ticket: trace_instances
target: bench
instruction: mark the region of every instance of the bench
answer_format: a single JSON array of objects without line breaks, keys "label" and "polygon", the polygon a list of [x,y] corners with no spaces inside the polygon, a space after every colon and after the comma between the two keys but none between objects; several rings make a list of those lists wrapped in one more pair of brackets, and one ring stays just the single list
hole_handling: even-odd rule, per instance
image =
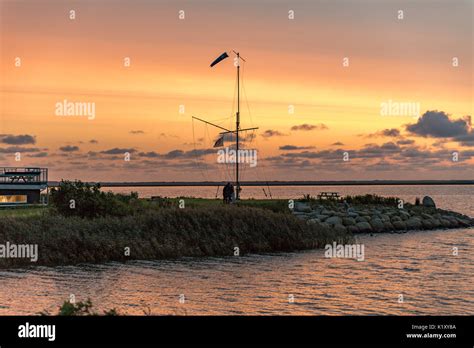
[{"label": "bench", "polygon": [[317,196],[320,200],[324,199],[339,200],[341,199],[341,197],[338,192],[322,192]]}]

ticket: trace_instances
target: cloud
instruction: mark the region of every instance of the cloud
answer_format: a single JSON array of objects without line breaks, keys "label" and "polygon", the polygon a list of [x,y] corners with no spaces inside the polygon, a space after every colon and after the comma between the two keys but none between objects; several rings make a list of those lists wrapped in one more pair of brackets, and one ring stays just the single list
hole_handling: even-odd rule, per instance
[{"label": "cloud", "polygon": [[458,119],[451,119],[448,114],[442,111],[426,111],[416,123],[406,125],[406,129],[412,133],[424,137],[430,137],[439,139],[437,143],[442,146],[442,140],[459,142],[460,146],[474,147],[474,130],[472,126],[471,116],[468,115]]},{"label": "cloud", "polygon": [[5,144],[14,145],[18,145],[35,144],[36,142],[36,137],[31,135],[23,134],[25,135],[0,134],[0,142]]},{"label": "cloud", "polygon": [[184,169],[191,161],[190,160],[203,157],[210,154],[216,154],[218,149],[213,148],[203,149],[196,149],[187,151],[179,149],[175,149],[167,152],[161,153],[154,151],[139,151],[134,148],[114,148],[98,152],[94,151],[90,151],[82,156],[76,156],[76,158],[87,158],[90,160],[96,161],[107,160],[107,161],[122,160],[123,154],[127,152],[132,153],[137,153],[135,159],[139,158],[141,160],[133,162],[137,165],[146,162],[155,164],[159,163],[160,166],[165,166],[167,162],[172,166],[178,167],[182,165]]},{"label": "cloud", "polygon": [[138,155],[145,158],[160,158],[168,160],[183,159],[195,158],[217,153],[217,149],[197,149],[188,151],[184,151],[179,149],[176,149],[163,154],[161,154],[153,151],[149,152],[140,152]]},{"label": "cloud", "polygon": [[184,156],[185,152],[182,150],[176,149],[178,150],[174,150],[170,151],[166,154],[161,157],[163,157],[169,159],[173,159],[178,158]]},{"label": "cloud", "polygon": [[336,142],[331,145],[333,146],[341,146],[345,145],[341,142]]},{"label": "cloud", "polygon": [[133,153],[136,152],[136,149],[132,148],[112,148],[114,149],[105,150],[100,152],[101,154],[112,155],[121,155],[127,152],[129,153]]},{"label": "cloud", "polygon": [[261,135],[262,137],[267,138],[277,136],[284,136],[286,135],[278,131],[269,129],[270,130],[267,130],[263,133]]},{"label": "cloud", "polygon": [[[254,133],[246,133],[245,135],[239,134],[239,141],[246,142],[252,141],[256,136]],[[227,142],[235,142],[236,140],[236,135],[232,133],[226,133],[228,134],[224,134],[224,141]],[[215,139],[216,142],[219,137],[221,136],[219,136]]]},{"label": "cloud", "polygon": [[378,137],[398,137],[400,136],[400,132],[399,130],[395,128],[390,128],[392,129],[386,129],[370,134],[369,134],[365,136],[369,138]]},{"label": "cloud", "polygon": [[383,136],[390,137],[396,137],[400,136],[400,132],[399,130],[395,128],[390,128],[392,129],[385,129],[381,131],[381,133]]},{"label": "cloud", "polygon": [[28,156],[28,157],[37,158],[43,158],[48,156],[48,153],[46,152],[38,152],[40,153],[36,153],[29,155]]},{"label": "cloud", "polygon": [[132,130],[128,133],[136,135],[140,134],[144,134],[145,132],[141,130]]},{"label": "cloud", "polygon": [[17,153],[15,152],[24,153],[40,152],[41,150],[41,149],[34,147],[30,147],[10,146],[11,147],[4,148],[0,148],[0,153]]},{"label": "cloud", "polygon": [[362,158],[368,158],[381,157],[389,155],[391,156],[393,153],[400,152],[401,148],[396,144],[392,142],[388,142],[381,145],[371,144],[367,144],[361,149],[356,151],[357,157]]},{"label": "cloud", "polygon": [[[278,167],[302,167],[305,160],[305,167],[309,162],[311,166],[316,167],[320,170],[326,170],[332,172],[337,172],[341,170],[341,166],[344,166],[344,170],[349,170],[348,164],[351,164],[353,169],[360,169],[372,171],[411,171],[416,169],[423,170],[438,170],[438,168],[447,167],[457,170],[469,170],[469,161],[474,160],[474,150],[470,151],[459,151],[459,162],[452,162],[452,154],[453,150],[445,149],[433,149],[412,145],[401,147],[397,144],[393,142],[387,142],[381,145],[373,144],[367,144],[360,149],[344,150],[339,149],[315,151],[302,151],[298,152],[294,151],[285,152],[280,155],[266,158],[269,162]],[[346,151],[349,155],[350,160],[345,163],[343,159]]]},{"label": "cloud", "polygon": [[161,156],[160,154],[153,151],[149,152],[141,152],[138,154],[140,157],[153,158],[157,158]]},{"label": "cloud", "polygon": [[216,154],[218,149],[198,149],[194,150],[191,150],[184,153],[184,157],[199,157],[211,154]]},{"label": "cloud", "polygon": [[411,145],[415,143],[415,141],[411,139],[401,139],[396,142],[399,145]]},{"label": "cloud", "polygon": [[311,151],[304,151],[296,153],[292,152],[293,153],[285,153],[281,155],[282,157],[293,158],[317,159],[338,159],[342,158],[344,150],[336,149],[338,150],[333,150]]},{"label": "cloud", "polygon": [[65,152],[74,152],[79,151],[79,147],[77,146],[65,145],[67,146],[63,146],[59,148],[60,151]]},{"label": "cloud", "polygon": [[312,149],[315,147],[313,146],[302,146],[288,145],[284,145],[279,147],[279,150],[293,151],[294,150],[305,150]]},{"label": "cloud", "polygon": [[169,152],[166,154],[162,156],[167,159],[186,158],[190,158],[201,157],[209,154],[213,154],[217,153],[217,149],[196,149],[188,151],[185,151],[177,149]]},{"label": "cloud", "polygon": [[98,140],[92,139],[89,141],[89,143],[94,144],[98,144]]},{"label": "cloud", "polygon": [[321,123],[318,125],[316,125],[304,124],[292,126],[291,129],[293,131],[309,131],[317,129],[321,130],[325,130],[329,129],[325,124]]},{"label": "cloud", "polygon": [[179,136],[172,134],[160,133],[159,135],[159,139],[160,137],[169,138],[167,137],[175,138],[179,138]]},{"label": "cloud", "polygon": [[[446,157],[447,159],[451,158],[451,152],[446,150],[440,151],[434,151],[427,149],[423,149],[415,146],[402,148],[398,145],[392,142],[388,142],[381,145],[373,144],[367,144],[362,148],[358,150],[346,150],[351,154],[351,158],[363,159],[380,158],[386,157],[387,159],[398,158],[439,158]],[[334,150],[310,151],[304,151],[296,153],[288,153],[282,154],[283,157],[306,158],[333,159],[341,159],[344,151],[339,149]],[[470,153],[466,151],[462,153],[466,156]]]},{"label": "cloud", "polygon": [[470,146],[468,147],[474,146],[474,130],[471,129],[471,130],[468,134],[457,136],[457,137],[453,139],[457,141],[462,145],[465,146]]},{"label": "cloud", "polygon": [[450,119],[448,114],[442,111],[427,111],[418,119],[416,123],[406,125],[407,131],[420,136],[425,137],[446,138],[450,138],[468,135],[470,132],[470,116],[463,119]]}]

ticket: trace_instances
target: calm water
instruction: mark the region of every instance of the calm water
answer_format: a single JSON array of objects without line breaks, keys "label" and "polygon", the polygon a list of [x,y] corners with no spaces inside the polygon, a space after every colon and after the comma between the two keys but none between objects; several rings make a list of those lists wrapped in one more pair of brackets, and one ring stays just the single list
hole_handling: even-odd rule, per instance
[{"label": "calm water", "polygon": [[[213,314],[311,315],[320,314],[334,315],[349,314],[447,314],[474,315],[474,228],[443,231],[425,231],[396,234],[362,235],[357,237],[357,242],[365,244],[365,261],[360,262],[350,259],[326,259],[323,250],[279,254],[221,258],[186,259],[170,261],[135,261],[124,264],[116,263],[48,268],[44,267],[0,272],[0,314],[35,314],[45,309],[54,312],[60,304],[73,293],[79,301],[90,297],[99,309],[117,308],[122,313],[142,315],[145,311],[154,314],[202,315]],[[399,196],[406,199],[427,194],[433,197],[439,206],[474,215],[473,196],[474,187],[459,186],[429,187],[337,187],[336,191],[352,194],[366,192]],[[303,193],[315,193],[330,189],[325,187],[307,188],[281,188],[273,189],[283,197],[292,193],[297,197]],[[185,303],[179,303],[179,294],[185,294]],[[290,295],[294,295],[294,304],[287,301]],[[173,196],[167,188],[162,195]],[[458,256],[453,255],[453,247],[458,248]],[[403,295],[403,303],[399,303],[399,294]]]},{"label": "calm water", "polygon": [[[414,203],[416,197],[431,196],[435,201],[438,207],[457,211],[469,215],[474,215],[474,185],[418,186],[411,185],[405,186],[394,186],[376,185],[372,186],[290,186],[270,187],[271,198],[292,199],[302,198],[305,193],[314,196],[323,191],[334,192],[338,192],[342,195],[352,195],[375,194],[383,196],[396,196],[408,202]],[[218,189],[215,187],[134,187],[132,188],[123,187],[119,188],[106,188],[112,192],[128,193],[132,191],[138,192],[140,197],[147,197],[156,196],[171,197],[189,196],[209,198],[222,197],[222,186]],[[268,187],[243,187],[242,194],[242,198],[270,198]]]}]

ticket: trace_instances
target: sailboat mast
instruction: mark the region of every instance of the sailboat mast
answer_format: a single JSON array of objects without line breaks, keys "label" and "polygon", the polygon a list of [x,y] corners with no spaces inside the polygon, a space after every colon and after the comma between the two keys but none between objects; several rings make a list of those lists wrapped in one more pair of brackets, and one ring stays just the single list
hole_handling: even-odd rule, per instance
[{"label": "sailboat mast", "polygon": [[236,125],[236,200],[239,200],[240,193],[239,172],[239,139],[240,117],[240,56],[238,52],[237,53],[237,97],[238,101],[237,102]]},{"label": "sailboat mast", "polygon": [[[218,139],[222,143],[224,134],[236,134],[236,150],[235,173],[235,199],[238,200],[240,199],[240,189],[239,166],[239,131],[246,131],[258,129],[258,127],[247,128],[240,130],[240,62],[242,59],[245,63],[246,60],[240,56],[240,54],[234,50],[232,51],[236,56],[234,63],[237,68],[237,101],[236,124],[236,130],[228,130],[220,126],[204,120],[193,116],[193,118],[205,123],[224,130],[225,131],[220,133],[222,137]],[[226,51],[211,63],[210,67],[213,67],[221,61],[229,56]],[[222,146],[217,141],[213,147]]]}]

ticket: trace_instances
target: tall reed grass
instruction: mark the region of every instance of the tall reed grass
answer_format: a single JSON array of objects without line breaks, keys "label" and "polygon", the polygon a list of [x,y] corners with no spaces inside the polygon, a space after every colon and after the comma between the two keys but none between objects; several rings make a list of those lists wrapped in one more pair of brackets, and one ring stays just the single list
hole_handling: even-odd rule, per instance
[{"label": "tall reed grass", "polygon": [[[72,216],[67,217],[57,214],[48,214],[36,217],[4,217],[0,219],[0,243],[8,242],[19,244],[38,244],[39,257],[36,263],[24,259],[0,258],[0,268],[34,265],[59,265],[140,259],[160,259],[201,256],[232,256],[238,247],[240,254],[289,251],[318,248],[334,241],[343,242],[351,240],[351,235],[304,223],[290,214],[277,213],[267,209],[231,206],[183,209],[169,208],[150,210],[137,214],[121,217],[108,216],[89,219]],[[130,255],[126,256],[126,248],[130,248]]]}]

